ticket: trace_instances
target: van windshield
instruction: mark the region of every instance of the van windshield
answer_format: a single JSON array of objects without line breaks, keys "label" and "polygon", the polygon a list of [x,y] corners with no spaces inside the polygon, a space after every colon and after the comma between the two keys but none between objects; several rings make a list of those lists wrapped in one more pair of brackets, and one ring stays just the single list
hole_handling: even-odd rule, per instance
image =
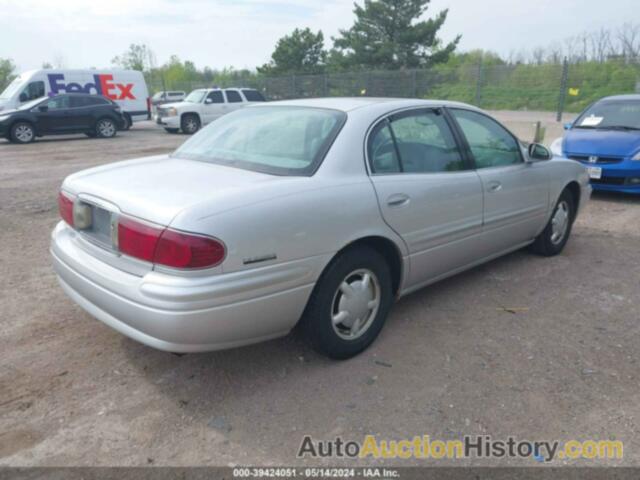
[{"label": "van windshield", "polygon": [[0,99],[10,99],[21,89],[25,82],[21,77],[16,77],[5,89],[0,95]]}]

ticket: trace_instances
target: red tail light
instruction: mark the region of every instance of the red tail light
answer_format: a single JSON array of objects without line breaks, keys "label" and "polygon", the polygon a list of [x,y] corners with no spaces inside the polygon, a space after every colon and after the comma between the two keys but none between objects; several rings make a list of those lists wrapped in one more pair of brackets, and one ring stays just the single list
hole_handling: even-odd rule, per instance
[{"label": "red tail light", "polygon": [[73,206],[74,200],[72,198],[62,191],[60,191],[58,197],[58,203],[60,215],[63,220],[68,224],[73,227],[74,224],[73,219]]},{"label": "red tail light", "polygon": [[159,238],[162,232],[162,228],[157,228],[126,218],[120,217],[118,224],[118,247],[121,252],[136,258],[150,262],[153,262],[155,249]]},{"label": "red tail light", "polygon": [[126,218],[120,218],[118,226],[118,247],[121,252],[136,258],[162,265],[183,269],[212,267],[220,264],[224,259],[226,253],[224,245],[219,241],[213,238],[190,234],[148,225]]}]

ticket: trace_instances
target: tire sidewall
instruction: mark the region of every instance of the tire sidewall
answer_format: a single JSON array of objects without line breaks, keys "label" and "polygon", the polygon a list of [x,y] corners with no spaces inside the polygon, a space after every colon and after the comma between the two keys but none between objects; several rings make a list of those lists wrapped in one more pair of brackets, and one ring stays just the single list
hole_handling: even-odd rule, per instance
[{"label": "tire sidewall", "polygon": [[[309,340],[316,350],[334,359],[344,359],[349,358],[363,351],[373,342],[380,332],[393,303],[393,294],[390,268],[384,258],[376,250],[366,247],[359,247],[344,252],[329,265],[318,281],[303,317],[303,324],[304,330]],[[332,310],[335,293],[344,279],[353,271],[365,268],[371,270],[376,276],[380,285],[381,295],[380,303],[377,314],[369,328],[358,338],[354,340],[346,340],[338,336],[332,325]]]},{"label": "tire sidewall", "polygon": [[[575,218],[575,202],[570,192],[564,189],[555,205],[548,223],[543,232],[544,249],[548,252],[549,255],[555,255],[561,252],[564,248],[569,239],[571,233],[573,222]],[[562,201],[566,201],[569,208],[569,223],[563,239],[560,243],[554,244],[551,240],[553,230],[552,227],[552,220],[559,206]]]},{"label": "tire sidewall", "polygon": [[[201,125],[199,118],[196,115],[192,114],[184,114],[181,120],[181,128],[183,132],[184,133],[190,135],[194,134],[200,129]],[[194,120],[196,124],[196,128],[191,131],[184,127],[186,127],[187,122],[190,118]]]},{"label": "tire sidewall", "polygon": [[[30,123],[21,121],[14,124],[11,128],[9,137],[12,142],[20,144],[27,144],[33,142],[35,138],[35,131],[34,127]],[[15,133],[19,126],[26,126],[30,128],[32,132],[31,140],[27,141],[23,141],[18,138]]]}]

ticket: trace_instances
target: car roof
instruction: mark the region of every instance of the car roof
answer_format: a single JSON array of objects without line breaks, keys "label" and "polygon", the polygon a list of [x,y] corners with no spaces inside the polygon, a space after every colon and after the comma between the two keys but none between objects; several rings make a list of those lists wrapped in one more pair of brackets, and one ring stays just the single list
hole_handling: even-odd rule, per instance
[{"label": "car roof", "polygon": [[628,94],[624,95],[618,95],[605,97],[598,101],[607,101],[612,100],[621,101],[625,101],[640,100],[640,94]]},{"label": "car roof", "polygon": [[394,98],[360,97],[331,97],[327,98],[300,99],[269,102],[255,107],[274,105],[291,106],[323,108],[336,110],[347,112],[362,108],[383,104],[390,109],[397,109],[420,106],[429,107],[440,107],[444,106],[457,107],[462,107],[477,110],[477,108],[463,103],[450,101],[430,100]]}]

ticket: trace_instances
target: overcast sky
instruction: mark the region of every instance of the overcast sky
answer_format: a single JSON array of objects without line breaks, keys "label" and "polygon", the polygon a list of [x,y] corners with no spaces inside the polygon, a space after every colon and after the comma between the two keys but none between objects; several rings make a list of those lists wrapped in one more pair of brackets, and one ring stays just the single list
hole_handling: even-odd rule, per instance
[{"label": "overcast sky", "polygon": [[[199,68],[207,65],[213,68],[228,66],[253,68],[268,61],[276,40],[297,27],[321,29],[330,45],[330,37],[353,23],[352,0],[107,0],[94,2],[86,0],[0,0],[0,57],[13,59],[19,70],[38,68],[45,62],[55,63],[62,62],[69,68],[102,67],[109,66],[112,58],[125,50],[130,43],[145,43],[155,52],[159,65],[173,54],[194,61]],[[493,50],[505,55],[512,51],[544,46],[584,31],[607,27],[616,28],[626,22],[639,19],[637,0],[432,0],[430,13],[449,7],[449,17],[440,35],[444,41],[449,41],[459,33],[463,35],[460,48],[464,50],[480,48]]]}]

